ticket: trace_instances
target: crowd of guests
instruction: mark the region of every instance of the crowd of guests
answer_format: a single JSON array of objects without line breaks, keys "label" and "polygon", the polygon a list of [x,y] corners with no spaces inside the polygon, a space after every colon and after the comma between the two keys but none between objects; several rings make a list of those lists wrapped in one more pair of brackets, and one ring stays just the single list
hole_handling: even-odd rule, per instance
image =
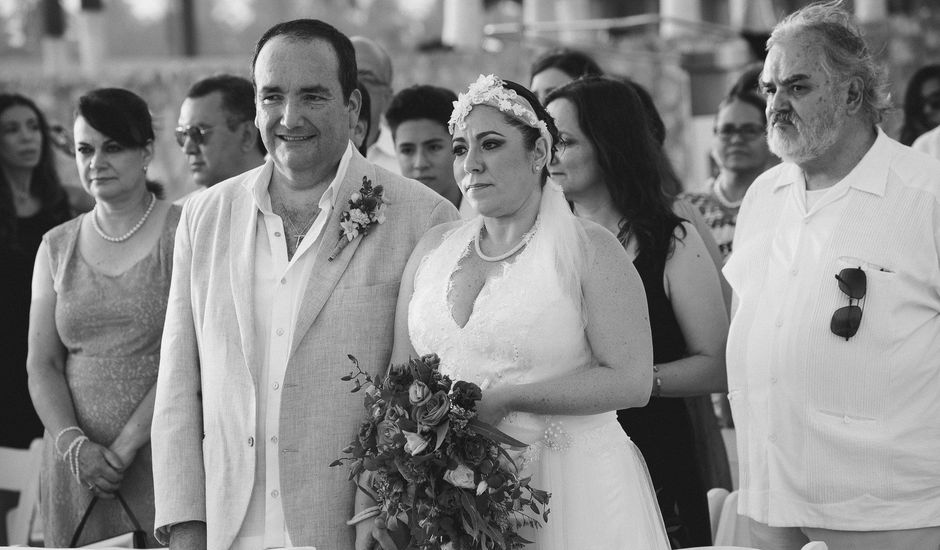
[{"label": "crowd of guests", "polygon": [[[291,21],[268,30],[255,48],[251,80],[231,75],[212,75],[193,84],[181,102],[175,136],[198,190],[172,203],[146,174],[154,146],[154,127],[145,99],[126,89],[99,88],[82,95],[74,109],[74,156],[82,188],[96,200],[93,210],[76,218],[54,167],[50,126],[34,102],[18,94],[0,94],[0,276],[7,306],[2,323],[7,364],[0,446],[23,447],[44,434],[41,511],[46,545],[67,546],[93,497],[101,498],[78,542],[100,541],[128,529],[119,494],[143,525],[149,546],[248,548],[312,545],[350,548],[372,538],[385,548],[394,546],[384,528],[366,521],[344,531],[340,520],[367,506],[346,481],[309,466],[329,463],[356,431],[358,402],[335,391],[352,339],[370,340],[357,355],[364,364],[385,364],[403,348],[400,288],[417,293],[411,250],[434,250],[420,238],[440,222],[486,220],[474,241],[481,264],[478,288],[495,275],[485,262],[514,261],[530,240],[539,206],[505,215],[506,204],[483,199],[472,178],[477,136],[454,137],[455,91],[422,83],[393,92],[393,62],[381,46],[364,36],[348,39],[327,25]],[[770,38],[766,63],[744,72],[717,107],[711,153],[716,171],[703,185],[679,180],[664,150],[665,126],[648,91],[629,79],[613,77],[582,51],[553,50],[533,61],[527,88],[511,83],[549,130],[528,124],[533,180],[560,186],[571,212],[613,236],[632,268],[616,277],[642,281],[646,305],[622,323],[648,322],[651,370],[633,379],[644,399],[608,401],[645,460],[669,543],[674,549],[711,543],[706,491],[733,484],[719,425],[737,426],[741,505],[756,547],[781,550],[824,539],[833,548],[934,548],[940,545],[940,477],[939,401],[926,389],[940,377],[936,336],[940,314],[940,161],[940,92],[940,64],[923,67],[908,84],[900,144],[877,128],[888,106],[884,76],[844,11],[830,5],[805,8],[778,24]],[[364,178],[386,189],[389,225],[334,252],[335,223]],[[336,84],[294,90],[304,80]]]}]

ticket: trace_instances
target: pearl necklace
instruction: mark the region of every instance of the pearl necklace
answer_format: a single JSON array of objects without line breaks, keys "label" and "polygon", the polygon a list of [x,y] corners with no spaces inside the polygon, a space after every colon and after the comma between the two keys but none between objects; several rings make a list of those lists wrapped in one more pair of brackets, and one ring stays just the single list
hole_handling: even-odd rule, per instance
[{"label": "pearl necklace", "polygon": [[519,242],[506,252],[497,256],[488,256],[483,253],[480,246],[480,241],[486,225],[482,225],[480,231],[474,236],[474,245],[476,254],[483,260],[489,262],[498,262],[506,259],[512,256],[521,250],[532,238],[538,226],[538,219],[531,229],[525,233]]},{"label": "pearl necklace", "polygon": [[721,188],[721,181],[723,181],[720,176],[715,178],[713,186],[713,193],[721,205],[729,209],[736,209],[740,207],[743,201],[744,200],[732,201],[728,199]]},{"label": "pearl necklace", "polygon": [[93,227],[100,237],[110,242],[119,243],[127,240],[139,230],[144,224],[153,210],[156,202],[156,198],[154,194],[150,193],[151,199],[148,208],[142,217],[133,228],[123,235],[119,237],[112,237],[103,232],[99,224],[97,218],[97,204],[93,210],[91,219]]}]

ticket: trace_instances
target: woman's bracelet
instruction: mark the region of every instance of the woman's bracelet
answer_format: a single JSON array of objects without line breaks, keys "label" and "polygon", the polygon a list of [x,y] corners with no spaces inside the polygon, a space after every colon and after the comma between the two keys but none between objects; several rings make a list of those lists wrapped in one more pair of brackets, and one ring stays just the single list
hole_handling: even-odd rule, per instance
[{"label": "woman's bracelet", "polygon": [[346,522],[349,526],[355,525],[365,520],[378,516],[381,512],[381,505],[375,505],[362,510],[356,514]]},{"label": "woman's bracelet", "polygon": [[77,431],[80,435],[84,435],[83,431],[80,427],[76,426],[69,426],[59,431],[54,440],[54,448],[57,454],[61,456],[64,461],[65,459],[65,453],[60,451],[59,444],[61,437],[66,433],[70,431]]},{"label": "woman's bracelet", "polygon": [[652,388],[651,396],[657,398],[661,396],[662,388],[662,378],[658,375],[659,369],[657,365],[653,365],[654,381],[653,390]]},{"label": "woman's bracelet", "polygon": [[65,454],[65,458],[68,462],[70,471],[78,483],[81,484],[80,473],[79,455],[81,448],[89,438],[84,435],[80,435],[73,440]]}]

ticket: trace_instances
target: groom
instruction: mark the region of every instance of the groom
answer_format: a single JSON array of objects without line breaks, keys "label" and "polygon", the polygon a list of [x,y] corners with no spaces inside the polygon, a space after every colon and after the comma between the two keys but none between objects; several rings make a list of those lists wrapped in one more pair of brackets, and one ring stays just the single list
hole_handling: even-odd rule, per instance
[{"label": "groom", "polygon": [[[187,203],[179,226],[152,428],[157,537],[172,548],[249,549],[296,546],[352,550],[354,532],[344,523],[353,513],[354,486],[342,469],[328,467],[354,436],[363,413],[360,394],[351,394],[340,378],[350,370],[346,354],[353,354],[373,371],[389,363],[397,295],[403,268],[417,240],[432,226],[458,217],[451,204],[423,186],[377,167],[362,158],[348,140],[360,109],[355,53],[348,38],[330,25],[316,20],[298,20],[274,25],[259,39],[252,64],[259,129],[271,158],[262,166],[219,184]],[[359,193],[365,179],[384,188],[385,218],[336,253],[341,218],[353,193]]]}]

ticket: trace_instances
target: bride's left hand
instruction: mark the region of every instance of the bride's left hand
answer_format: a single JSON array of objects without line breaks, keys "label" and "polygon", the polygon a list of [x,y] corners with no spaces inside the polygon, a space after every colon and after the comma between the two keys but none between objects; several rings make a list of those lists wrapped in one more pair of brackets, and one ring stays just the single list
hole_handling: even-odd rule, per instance
[{"label": "bride's left hand", "polygon": [[476,404],[477,416],[479,420],[492,426],[496,426],[511,411],[510,392],[509,388],[505,387],[499,387],[491,389],[485,390],[484,389],[482,399]]}]

